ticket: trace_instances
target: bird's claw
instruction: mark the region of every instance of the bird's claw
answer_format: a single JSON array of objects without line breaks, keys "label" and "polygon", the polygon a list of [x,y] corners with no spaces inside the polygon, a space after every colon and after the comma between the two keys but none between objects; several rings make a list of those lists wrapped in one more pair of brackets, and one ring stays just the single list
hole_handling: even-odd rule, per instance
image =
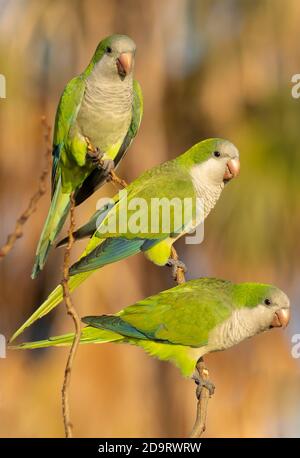
[{"label": "bird's claw", "polygon": [[98,148],[92,148],[88,147],[87,154],[88,156],[95,166],[100,167],[102,167],[102,161],[103,163],[102,157],[103,159],[104,153]]},{"label": "bird's claw", "polygon": [[167,263],[166,265],[172,268],[172,275],[175,280],[177,277],[177,269],[181,269],[185,274],[187,272],[187,268],[185,264],[181,261],[176,259],[170,258]]},{"label": "bird's claw", "polygon": [[104,174],[107,178],[107,181],[110,181],[111,179],[110,173],[114,170],[115,166],[114,161],[111,159],[104,159],[103,161],[102,159],[102,164],[100,168],[103,170]]},{"label": "bird's claw", "polygon": [[88,145],[87,154],[89,158],[96,167],[102,171],[107,178],[109,178],[110,173],[115,167],[114,161],[111,159],[103,159],[104,153],[98,148],[93,148],[90,142],[88,140]]},{"label": "bird's claw", "polygon": [[194,375],[193,378],[197,386],[196,391],[196,396],[198,400],[199,400],[202,389],[202,388],[206,388],[209,392],[210,397],[214,394],[215,388],[215,386],[210,380],[201,378],[199,375]]}]

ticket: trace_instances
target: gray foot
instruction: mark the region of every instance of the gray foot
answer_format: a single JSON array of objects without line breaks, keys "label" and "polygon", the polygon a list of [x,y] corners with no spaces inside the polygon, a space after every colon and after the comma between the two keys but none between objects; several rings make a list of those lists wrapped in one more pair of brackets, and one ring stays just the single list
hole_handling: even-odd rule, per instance
[{"label": "gray foot", "polygon": [[103,161],[102,160],[104,153],[98,148],[92,150],[88,148],[87,155],[94,165],[100,168]]},{"label": "gray foot", "polygon": [[185,274],[187,272],[187,268],[186,266],[182,261],[173,259],[174,258],[170,258],[167,263],[166,266],[171,267],[172,269],[172,275],[175,280],[177,276],[177,270],[178,268],[182,269]]},{"label": "gray foot", "polygon": [[96,150],[88,150],[87,154],[90,159],[92,162],[98,169],[103,171],[105,177],[109,177],[110,172],[114,169],[115,165],[113,160],[111,159],[103,159],[104,153],[98,148],[94,149]]},{"label": "gray foot", "polygon": [[214,393],[215,389],[215,385],[209,380],[205,380],[200,377],[198,373],[195,373],[192,377],[196,384],[197,385],[196,392],[197,399],[199,400],[200,394],[203,387],[207,388],[208,392],[209,390],[209,394],[211,397]]},{"label": "gray foot", "polygon": [[110,174],[114,169],[115,167],[114,161],[111,159],[104,159],[103,161],[102,159],[102,163],[101,167],[98,167],[102,170],[103,170],[105,176],[109,179],[111,179]]}]

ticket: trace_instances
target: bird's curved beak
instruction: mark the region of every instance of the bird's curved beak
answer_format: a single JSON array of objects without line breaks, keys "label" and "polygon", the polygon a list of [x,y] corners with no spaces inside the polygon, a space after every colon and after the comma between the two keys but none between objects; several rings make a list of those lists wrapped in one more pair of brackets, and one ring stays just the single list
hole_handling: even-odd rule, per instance
[{"label": "bird's curved beak", "polygon": [[286,308],[284,308],[275,312],[271,325],[271,327],[281,327],[285,328],[288,325],[290,317],[290,310]]},{"label": "bird's curved beak", "polygon": [[226,182],[231,180],[233,178],[237,177],[240,171],[240,163],[239,158],[234,158],[236,159],[230,159],[227,163],[225,173],[223,178]]},{"label": "bird's curved beak", "polygon": [[121,53],[117,60],[117,66],[118,72],[121,77],[124,77],[130,73],[132,68],[133,62],[133,54],[130,52],[123,52],[125,53]]}]

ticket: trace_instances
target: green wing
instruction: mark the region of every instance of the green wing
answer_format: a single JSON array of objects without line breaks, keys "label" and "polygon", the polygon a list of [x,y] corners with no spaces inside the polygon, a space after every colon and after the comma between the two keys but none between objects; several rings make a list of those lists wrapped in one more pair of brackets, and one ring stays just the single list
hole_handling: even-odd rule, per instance
[{"label": "green wing", "polygon": [[59,165],[62,152],[65,146],[65,144],[69,131],[69,130],[77,115],[85,89],[85,79],[83,75],[73,78],[66,86],[61,97],[57,110],[56,115],[53,140],[53,154],[52,177],[52,195],[54,194],[60,173],[60,169]]},{"label": "green wing", "polygon": [[[139,83],[134,79],[133,86],[133,95],[132,118],[128,131],[118,152],[114,159],[115,168],[121,162],[138,131],[140,126],[143,113],[143,98],[141,89]],[[94,169],[91,173],[85,180],[81,187],[80,187],[76,193],[75,198],[76,205],[79,205],[95,192],[98,188],[102,186],[106,180],[106,176],[100,169]]]},{"label": "green wing", "polygon": [[[209,332],[216,326],[228,318],[232,312],[233,308],[231,291],[232,287],[232,283],[211,279],[200,279],[190,281],[186,283],[148,298],[126,308],[117,315],[126,323],[132,326],[153,341],[165,341],[174,344],[195,347],[200,347],[206,344]],[[120,329],[116,332],[122,333]],[[110,330],[115,330],[110,326]]]},{"label": "green wing", "polygon": [[[178,220],[175,216],[175,211],[173,207],[170,208],[170,227],[162,228],[161,223],[152,232],[151,209],[149,203],[153,197],[160,199],[165,198],[169,201],[174,198],[183,201],[186,197],[196,198],[195,191],[189,173],[172,160],[147,172],[132,183],[124,190],[119,200],[115,197],[116,204],[109,211],[92,237],[79,261],[73,266],[70,272],[73,276],[77,273],[93,270],[110,262],[115,258],[113,238],[118,238],[118,245],[123,239],[122,256],[117,259],[123,259],[140,251],[147,250],[160,241],[169,237],[176,232],[184,231],[184,227],[175,225]],[[148,222],[146,229],[142,227],[132,232],[130,227],[124,226],[124,211],[126,212],[128,222],[132,222],[132,214],[134,218],[135,209],[128,208],[135,198],[137,202],[142,202],[146,204],[139,210],[139,219]],[[106,262],[102,259],[104,251],[98,247],[102,242],[106,238],[105,252]],[[128,244],[128,240],[132,241],[132,246]],[[124,210],[125,201],[127,199],[127,205]],[[184,220],[182,213],[180,220]],[[161,218],[154,218],[155,221]]]},{"label": "green wing", "polygon": [[[175,161],[170,161],[145,173],[131,184],[123,191],[119,193],[120,199],[107,215],[99,227],[96,236],[102,238],[104,233],[104,238],[111,237],[121,237],[129,239],[139,238],[150,239],[158,239],[168,237],[178,228],[174,227],[175,222],[174,207],[170,205],[170,227],[162,228],[161,221],[157,227],[151,225],[151,205],[154,199],[158,200],[165,199],[169,202],[175,199],[183,204],[184,198],[196,199],[195,190],[189,172],[181,168]],[[139,224],[133,227],[133,231],[129,224],[137,214],[137,210],[139,222],[145,220],[147,224],[139,228]],[[124,208],[126,211],[128,225],[124,224]],[[157,216],[161,216],[160,212]]]}]

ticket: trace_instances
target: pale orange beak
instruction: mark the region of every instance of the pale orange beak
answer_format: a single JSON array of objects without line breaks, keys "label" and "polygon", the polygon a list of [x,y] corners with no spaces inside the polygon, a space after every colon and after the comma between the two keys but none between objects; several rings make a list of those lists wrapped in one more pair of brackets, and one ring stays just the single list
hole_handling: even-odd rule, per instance
[{"label": "pale orange beak", "polygon": [[233,178],[237,177],[240,171],[240,162],[238,158],[234,159],[230,159],[227,164],[226,170],[224,176],[224,180],[227,181],[231,180]]},{"label": "pale orange beak", "polygon": [[121,53],[118,59],[117,60],[117,64],[118,72],[120,76],[124,77],[129,74],[132,68],[133,60],[133,56],[131,52],[127,52],[125,53]]},{"label": "pale orange beak", "polygon": [[288,325],[290,317],[290,310],[288,309],[281,309],[276,312],[275,311],[274,317],[271,324],[271,327],[281,327],[285,328]]}]

